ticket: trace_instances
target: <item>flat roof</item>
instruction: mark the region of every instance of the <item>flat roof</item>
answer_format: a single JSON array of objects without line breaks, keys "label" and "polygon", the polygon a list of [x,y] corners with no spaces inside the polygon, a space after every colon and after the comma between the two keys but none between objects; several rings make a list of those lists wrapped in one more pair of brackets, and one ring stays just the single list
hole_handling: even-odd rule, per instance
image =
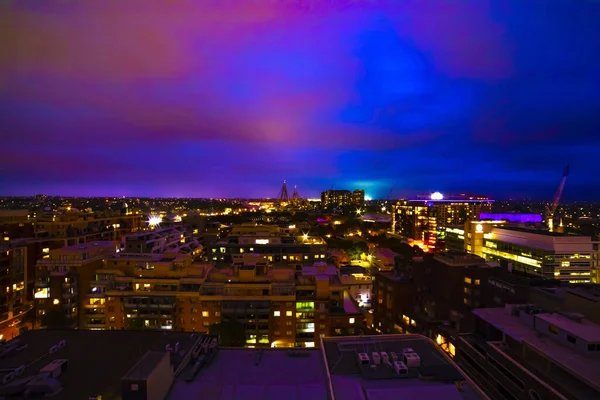
[{"label": "flat roof", "polygon": [[124,379],[138,380],[147,379],[148,377],[167,354],[165,351],[148,351],[131,369],[123,378]]},{"label": "flat roof", "polygon": [[[56,359],[68,359],[68,368],[58,379],[63,389],[52,398],[57,400],[86,399],[93,395],[101,394],[105,398],[121,397],[121,381],[138,361],[149,351],[156,351],[164,354],[166,345],[170,343],[173,348],[178,341],[184,355],[172,353],[171,362],[177,364],[199,338],[197,333],[193,338],[190,333],[184,333],[157,331],[98,331],[76,330],[65,331],[57,330],[34,330],[26,332],[9,342],[20,343],[27,346],[24,350],[13,355],[0,359],[0,369],[16,368],[22,365],[26,366],[23,377],[35,375],[45,366]],[[67,345],[52,354],[48,354],[50,348],[64,339]]]},{"label": "flat roof", "polygon": [[[199,398],[215,400],[260,400],[264,399],[307,400],[328,400],[325,368],[319,350],[268,349],[261,350],[247,349],[221,348],[211,363],[203,367],[192,382],[186,382],[183,378],[187,375],[185,370],[176,381],[169,392],[167,399],[172,400]],[[305,356],[293,356],[294,353],[300,353]]]},{"label": "flat roof", "polygon": [[[384,335],[323,338],[323,350],[331,382],[332,398],[342,400],[381,400],[394,398],[427,400],[442,399],[478,399],[487,398],[462,373],[459,369],[431,340],[421,335]],[[359,366],[356,354],[364,352],[371,358],[373,352],[394,352],[400,355],[405,348],[412,348],[421,358],[421,367],[410,368],[407,377],[398,377],[392,369],[382,363],[373,369],[369,366]],[[455,384],[458,380],[463,382],[463,391],[459,391]]]},{"label": "flat roof", "polygon": [[95,241],[91,242],[88,242],[84,244],[76,244],[64,247],[62,250],[78,250],[98,248],[112,249],[116,249],[118,243],[114,241]]},{"label": "flat roof", "polygon": [[600,326],[583,318],[581,322],[574,321],[560,314],[541,313],[534,316],[537,318],[547,322],[584,340],[591,343],[600,343]]},{"label": "flat roof", "polygon": [[585,356],[540,333],[534,329],[525,324],[516,316],[509,315],[504,308],[483,308],[479,309],[474,309],[473,313],[518,341],[526,343],[562,367],[599,389],[600,389],[600,359]]}]

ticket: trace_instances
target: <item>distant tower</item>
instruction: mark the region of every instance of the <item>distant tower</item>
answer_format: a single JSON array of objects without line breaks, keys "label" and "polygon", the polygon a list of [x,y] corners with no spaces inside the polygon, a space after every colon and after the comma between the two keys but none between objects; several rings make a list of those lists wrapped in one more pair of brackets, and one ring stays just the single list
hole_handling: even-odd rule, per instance
[{"label": "distant tower", "polygon": [[297,186],[294,186],[294,190],[292,198],[292,202],[294,203],[298,202],[299,198],[298,189],[297,191]]},{"label": "distant tower", "polygon": [[288,202],[289,200],[288,194],[286,181],[284,180],[282,187],[279,193],[279,201],[283,203],[284,202]]}]

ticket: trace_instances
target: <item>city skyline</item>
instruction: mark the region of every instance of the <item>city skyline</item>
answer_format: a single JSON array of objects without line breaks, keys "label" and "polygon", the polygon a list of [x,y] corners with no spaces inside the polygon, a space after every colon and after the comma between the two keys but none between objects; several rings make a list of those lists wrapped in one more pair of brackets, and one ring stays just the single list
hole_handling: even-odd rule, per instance
[{"label": "city skyline", "polygon": [[595,155],[600,147],[600,121],[594,113],[600,105],[600,85],[597,25],[600,3],[556,1],[548,4],[480,1],[472,4],[367,2],[350,7],[337,2],[308,9],[298,4],[264,4],[241,1],[208,8],[200,3],[125,5],[114,2],[76,4],[55,2],[3,5],[0,14],[0,115],[4,133],[0,152],[0,195],[30,195],[166,197],[275,197],[285,179],[291,192],[296,184],[302,197],[318,197],[323,190],[363,188],[371,198],[406,197],[428,192],[484,194],[498,199],[521,198],[551,201],[566,163],[573,167],[563,196],[566,201],[600,199],[600,180]]}]

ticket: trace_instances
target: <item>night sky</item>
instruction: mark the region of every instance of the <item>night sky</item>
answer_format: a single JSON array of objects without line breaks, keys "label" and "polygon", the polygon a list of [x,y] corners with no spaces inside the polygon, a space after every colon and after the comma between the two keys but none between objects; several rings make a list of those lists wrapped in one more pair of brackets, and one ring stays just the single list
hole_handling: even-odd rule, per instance
[{"label": "night sky", "polygon": [[479,193],[504,198],[552,199],[566,163],[572,167],[565,191],[566,199],[600,199],[600,2],[579,0],[497,1],[317,1],[311,10],[305,1],[106,1],[3,1],[0,10],[0,196],[28,194],[227,197],[275,197],[284,179],[303,196],[313,197],[327,188],[364,188],[370,197],[407,196],[420,192]]}]

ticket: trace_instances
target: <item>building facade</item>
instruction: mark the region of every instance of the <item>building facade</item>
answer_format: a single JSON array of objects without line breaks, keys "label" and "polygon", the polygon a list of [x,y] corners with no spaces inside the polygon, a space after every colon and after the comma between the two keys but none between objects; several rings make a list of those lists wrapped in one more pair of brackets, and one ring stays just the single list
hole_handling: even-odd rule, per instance
[{"label": "building facade", "polygon": [[34,291],[36,318],[38,323],[42,323],[45,315],[51,311],[63,313],[70,325],[85,328],[102,318],[103,311],[97,308],[88,313],[85,305],[89,303],[88,296],[89,283],[95,279],[96,270],[102,267],[105,259],[116,252],[118,246],[115,242],[107,241],[98,241],[51,250],[48,258],[43,258],[37,261],[36,281]]},{"label": "building facade", "polygon": [[363,205],[365,200],[365,191],[361,189],[357,189],[352,192],[348,190],[329,190],[321,193],[321,205],[324,207],[343,207],[354,206],[359,207]]},{"label": "building facade", "polygon": [[593,281],[597,281],[597,263],[598,243],[586,236],[574,236],[545,231],[511,227],[493,227],[490,233],[484,235],[483,245],[481,251],[485,259],[497,261],[513,270],[533,276],[573,283],[581,283]]},{"label": "building facade", "polygon": [[485,197],[461,195],[446,198],[437,192],[429,196],[420,196],[415,200],[403,200],[392,206],[392,232],[401,236],[411,245],[416,245],[427,251],[444,251],[446,227],[464,224],[467,220],[478,217],[480,213],[491,209],[494,200]]}]

